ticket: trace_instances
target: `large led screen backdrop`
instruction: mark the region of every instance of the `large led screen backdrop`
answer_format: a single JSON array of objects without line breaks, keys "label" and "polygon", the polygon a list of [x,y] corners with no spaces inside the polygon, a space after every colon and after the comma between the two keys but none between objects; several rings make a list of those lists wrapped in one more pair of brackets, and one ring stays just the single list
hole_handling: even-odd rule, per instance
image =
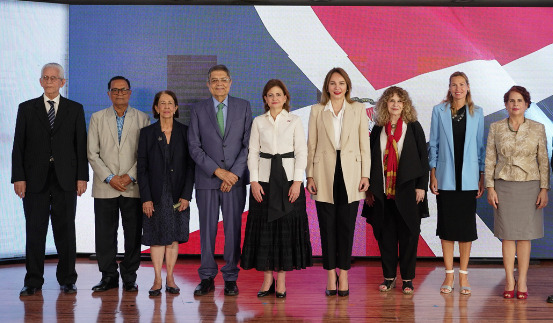
[{"label": "large led screen backdrop", "polygon": [[[113,75],[123,75],[130,79],[133,91],[130,105],[151,114],[153,95],[161,89],[175,90],[179,99],[182,121],[186,123],[190,104],[207,97],[206,71],[213,64],[227,64],[233,77],[231,95],[251,100],[254,116],[262,114],[261,90],[266,81],[272,78],[283,79],[291,93],[293,112],[301,116],[307,129],[310,105],[317,102],[326,72],[334,66],[341,66],[349,73],[353,83],[352,95],[365,103],[370,119],[373,103],[388,86],[397,85],[404,87],[411,95],[428,139],[431,109],[445,97],[448,86],[448,76],[459,69],[469,75],[474,102],[484,108],[487,126],[492,122],[506,117],[502,100],[503,94],[513,84],[525,85],[532,94],[532,105],[526,116],[545,124],[550,147],[553,133],[553,8],[440,8],[376,7],[295,7],[245,6],[68,6],[68,68],[69,74],[68,97],[85,105],[87,123],[91,114],[110,105],[107,93],[107,82]],[[472,255],[476,257],[501,257],[501,243],[493,234],[493,213],[484,196],[478,203],[478,239],[473,245]],[[87,197],[79,199],[77,222],[78,252],[94,252],[94,217],[92,200],[88,191]],[[440,240],[435,236],[436,221],[435,198],[430,194],[431,217],[422,221],[419,256],[441,256]],[[353,254],[357,256],[379,256],[371,227],[358,217]],[[546,237],[533,242],[532,257],[550,258],[553,238],[552,208],[546,207]],[[198,213],[193,201],[190,242],[181,245],[181,253],[199,253]],[[320,241],[314,203],[309,199],[308,210],[314,255],[321,255]],[[224,241],[221,223],[216,250],[221,254]],[[5,195],[16,203],[16,198],[6,180]],[[24,236],[24,225],[8,228]],[[21,204],[15,204],[12,211],[23,217]],[[2,240],[1,248],[7,248],[10,242]],[[246,209],[243,215],[244,225],[248,214]],[[38,96],[38,92],[20,100]],[[8,138],[3,145],[12,145]]]}]

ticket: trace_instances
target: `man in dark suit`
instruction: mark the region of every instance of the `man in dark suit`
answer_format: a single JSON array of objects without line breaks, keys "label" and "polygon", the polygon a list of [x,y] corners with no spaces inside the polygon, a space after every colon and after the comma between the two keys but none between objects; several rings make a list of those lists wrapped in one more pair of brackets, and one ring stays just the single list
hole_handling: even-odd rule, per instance
[{"label": "man in dark suit", "polygon": [[191,158],[196,162],[195,177],[195,184],[200,226],[201,252],[201,265],[198,271],[201,281],[194,291],[194,295],[205,295],[214,289],[214,279],[218,272],[218,268],[214,258],[215,243],[220,208],[222,210],[225,239],[224,258],[226,265],[220,268],[225,282],[224,295],[238,295],[237,279],[239,270],[237,266],[240,255],[241,229],[241,220],[246,198],[246,185],[249,181],[247,167],[247,157],[252,118],[250,103],[242,99],[235,98],[228,95],[232,82],[228,68],[223,65],[216,65],[209,69],[207,85],[212,97],[196,104],[191,110],[188,140]]},{"label": "man in dark suit", "polygon": [[16,195],[22,198],[26,222],[26,275],[20,296],[32,295],[41,289],[43,283],[45,247],[49,218],[51,217],[54,239],[59,258],[56,274],[61,290],[67,293],[75,293],[77,289],[75,285],[77,274],[75,269],[76,253],[75,219],[76,207],[76,198],[86,192],[88,177],[88,166],[86,154],[86,128],[83,105],[62,97],[59,90],[65,85],[64,70],[62,66],[56,63],[48,63],[42,69],[40,83],[44,90],[44,94],[37,98],[21,103],[18,110],[12,154],[12,181]]}]

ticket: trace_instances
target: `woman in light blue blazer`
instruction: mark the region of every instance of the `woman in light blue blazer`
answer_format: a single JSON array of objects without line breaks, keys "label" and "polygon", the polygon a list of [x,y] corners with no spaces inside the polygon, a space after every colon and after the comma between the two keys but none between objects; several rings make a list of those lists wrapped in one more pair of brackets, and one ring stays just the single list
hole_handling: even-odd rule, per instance
[{"label": "woman in light blue blazer", "polygon": [[484,131],[484,120],[483,109],[475,105],[472,101],[468,77],[462,72],[455,72],[449,78],[449,89],[445,100],[433,108],[431,123],[430,137],[429,162],[431,171],[430,178],[430,191],[437,196],[437,207],[438,215],[437,234],[441,240],[446,276],[440,291],[447,294],[452,292],[454,279],[453,260],[454,245],[455,241],[459,242],[460,259],[459,280],[461,294],[467,295],[471,293],[467,271],[472,241],[477,240],[476,219],[476,199],[482,196],[484,189],[484,175],[485,149],[483,141]]}]

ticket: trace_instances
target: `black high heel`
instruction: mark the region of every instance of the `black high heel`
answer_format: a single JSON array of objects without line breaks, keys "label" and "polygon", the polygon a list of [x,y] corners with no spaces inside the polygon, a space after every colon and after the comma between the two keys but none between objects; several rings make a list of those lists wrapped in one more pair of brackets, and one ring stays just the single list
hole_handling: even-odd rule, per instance
[{"label": "black high heel", "polygon": [[[273,281],[270,287],[267,291],[258,291],[257,296],[258,297],[264,297],[270,294],[276,293],[275,292],[275,281],[273,278]],[[277,296],[278,298],[278,295]]]},{"label": "black high heel", "polygon": [[325,295],[328,296],[335,296],[337,293],[338,283],[339,277],[337,273],[336,276],[336,289],[332,290],[330,290],[326,289],[325,291]]},{"label": "black high heel", "polygon": [[[339,290],[338,287],[338,280],[337,281],[337,290],[338,288],[337,292],[338,296],[344,297],[349,295],[349,288],[346,290]],[[337,278],[338,279],[338,275]]]}]

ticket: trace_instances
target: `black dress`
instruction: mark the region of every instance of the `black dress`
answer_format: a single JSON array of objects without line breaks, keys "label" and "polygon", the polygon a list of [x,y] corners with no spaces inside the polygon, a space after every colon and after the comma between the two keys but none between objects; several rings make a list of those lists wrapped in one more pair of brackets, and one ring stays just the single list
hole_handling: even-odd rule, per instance
[{"label": "black dress", "polygon": [[162,179],[163,185],[162,195],[159,203],[154,205],[154,211],[152,217],[148,218],[144,213],[143,218],[143,227],[142,244],[147,246],[158,245],[171,245],[175,240],[179,243],[188,242],[189,233],[190,207],[181,212],[173,208],[173,202],[171,185],[170,180],[170,162],[169,158],[170,154],[170,146],[165,138],[165,175]]},{"label": "black dress", "polygon": [[455,167],[455,176],[456,190],[452,191],[446,190],[439,190],[439,195],[437,195],[437,206],[438,220],[436,234],[443,240],[469,242],[477,239],[476,215],[476,198],[477,190],[462,191],[462,175],[467,116],[466,118],[467,108],[466,106],[458,110],[456,115],[452,120]]},{"label": "black dress", "polygon": [[[302,269],[312,266],[312,251],[310,239],[308,219],[306,211],[306,203],[305,190],[302,183],[300,190],[300,194],[296,201],[292,204],[293,210],[280,218],[270,222],[268,220],[269,209],[268,204],[270,192],[269,183],[259,182],[265,193],[262,203],[257,202],[250,191],[249,210],[240,265],[243,269],[250,269],[254,268],[259,271],[290,271],[296,269]],[[288,187],[294,182],[290,181]]]}]

